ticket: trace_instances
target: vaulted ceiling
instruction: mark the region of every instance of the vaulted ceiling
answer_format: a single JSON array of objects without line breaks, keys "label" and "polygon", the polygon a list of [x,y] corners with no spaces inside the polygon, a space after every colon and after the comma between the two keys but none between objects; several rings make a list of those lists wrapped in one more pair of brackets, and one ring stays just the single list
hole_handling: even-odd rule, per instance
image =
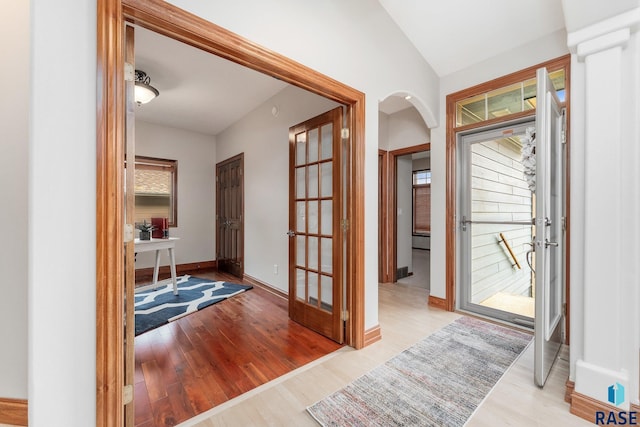
[{"label": "vaulted ceiling", "polygon": [[[138,108],[136,114],[138,119],[212,135],[216,135],[288,85],[273,78],[140,28],[136,32],[136,68],[146,71],[151,76],[151,84],[160,89],[160,96],[155,100]],[[464,0],[442,1],[406,0],[377,0],[438,75],[442,77],[564,28],[564,21],[561,0]],[[410,106],[403,98],[391,97],[380,104],[381,111],[390,114]]]}]

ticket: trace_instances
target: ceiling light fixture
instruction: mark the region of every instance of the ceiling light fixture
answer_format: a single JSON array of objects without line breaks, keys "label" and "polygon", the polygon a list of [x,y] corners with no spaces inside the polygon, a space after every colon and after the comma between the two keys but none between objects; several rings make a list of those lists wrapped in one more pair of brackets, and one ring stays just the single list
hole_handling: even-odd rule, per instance
[{"label": "ceiling light fixture", "polygon": [[159,91],[157,89],[150,85],[150,77],[143,71],[139,70],[135,70],[135,102],[139,105],[145,104],[149,102],[159,95]]}]

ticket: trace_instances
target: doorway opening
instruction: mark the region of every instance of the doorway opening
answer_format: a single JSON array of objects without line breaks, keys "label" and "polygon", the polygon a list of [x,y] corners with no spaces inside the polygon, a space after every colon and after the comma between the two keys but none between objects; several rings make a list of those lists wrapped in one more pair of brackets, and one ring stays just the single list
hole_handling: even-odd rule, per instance
[{"label": "doorway opening", "polygon": [[364,346],[364,258],[352,255],[364,253],[364,94],[266,49],[260,47],[203,19],[190,14],[168,3],[149,3],[125,0],[103,0],[98,3],[98,104],[97,155],[98,159],[97,200],[97,337],[97,426],[122,425],[125,400],[123,322],[124,270],[122,248],[124,244],[124,149],[125,95],[124,56],[122,40],[125,19],[137,25],[277,78],[346,106],[351,142],[349,146],[350,163],[346,201],[348,228],[345,233],[347,252],[345,267],[347,281],[345,304],[349,314],[345,329],[345,342],[359,349]]},{"label": "doorway opening", "polygon": [[389,181],[389,207],[386,216],[390,237],[387,241],[388,249],[387,268],[389,272],[388,281],[409,286],[415,286],[430,290],[430,220],[431,202],[430,143],[390,151],[388,155]]},{"label": "doorway opening", "polygon": [[[552,76],[556,87],[566,109],[566,121],[570,124],[570,56],[566,55],[452,94],[447,96],[447,132],[446,155],[447,170],[446,183],[446,227],[445,231],[446,251],[446,297],[441,306],[452,312],[461,305],[457,293],[460,280],[460,244],[461,220],[458,216],[460,203],[457,191],[458,181],[460,177],[458,157],[458,135],[492,127],[498,127],[506,123],[525,120],[533,115],[536,107],[536,70],[542,67],[546,68]],[[564,274],[564,293],[567,302],[569,301],[570,278],[569,259],[570,248],[567,243],[564,257],[566,268]],[[565,194],[570,193],[569,168],[568,162],[565,171]],[[570,306],[566,306],[566,342],[569,343],[569,316]],[[565,210],[569,219],[571,207],[567,196]],[[570,131],[568,126],[565,135],[566,147],[570,142]],[[567,221],[566,239],[568,243],[570,232],[569,221]]]},{"label": "doorway opening", "polygon": [[[134,386],[135,411],[135,425],[143,425],[162,416],[181,421],[285,374],[340,347],[327,342],[326,334],[339,343],[343,342],[342,301],[342,235],[339,221],[344,218],[339,190],[333,197],[332,188],[342,188],[345,175],[340,165],[349,155],[341,153],[343,121],[343,106],[335,107],[335,102],[284,83],[138,26],[127,26],[137,65],[151,73],[163,96],[129,110],[136,124],[135,138],[127,134],[127,145],[150,155],[164,155],[179,159],[181,188],[179,202],[181,224],[171,230],[172,238],[180,238],[177,255],[182,258],[178,269],[208,281],[253,284],[253,291],[215,307],[210,307],[135,338],[135,361]],[[297,202],[309,206],[302,216],[308,224],[308,265],[290,256],[285,230],[289,227],[289,185],[292,181],[287,167],[290,148],[287,127],[331,107],[339,113],[337,122],[330,122],[328,131],[325,122],[303,133],[304,141],[297,141],[296,151],[304,154],[302,188],[305,197]],[[298,302],[299,295],[292,293],[287,279],[303,267],[307,280],[308,298],[301,309],[287,315],[287,300]],[[238,96],[228,99],[228,88],[244,89],[252,94],[249,100]],[[334,284],[337,301],[327,305],[327,278]],[[307,314],[315,295],[315,302],[322,302],[314,322]],[[186,395],[191,399],[181,407],[165,404]],[[280,332],[265,343],[259,342],[273,330]],[[265,351],[279,362],[264,363]],[[153,349],[164,346],[171,356],[167,357]],[[332,234],[336,234],[336,245],[326,245]],[[208,88],[197,94],[190,92],[193,87]],[[326,255],[333,255],[341,262],[332,263]],[[157,51],[165,52],[168,56],[157,58]],[[304,326],[320,333],[299,330]],[[229,119],[221,119],[233,109]],[[184,104],[184,93],[191,94]]]},{"label": "doorway opening", "polygon": [[396,173],[395,187],[396,191],[396,246],[396,279],[397,283],[409,286],[416,286],[430,291],[430,249],[431,223],[430,219],[431,205],[431,174],[430,151],[424,150],[402,155],[394,156],[396,161],[395,169]]}]

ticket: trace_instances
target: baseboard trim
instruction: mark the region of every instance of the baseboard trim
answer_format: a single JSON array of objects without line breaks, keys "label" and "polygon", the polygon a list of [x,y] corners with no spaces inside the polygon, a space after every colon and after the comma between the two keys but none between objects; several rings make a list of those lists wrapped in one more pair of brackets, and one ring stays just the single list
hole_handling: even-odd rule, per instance
[{"label": "baseboard trim", "polygon": [[[569,412],[592,423],[595,423],[597,411],[612,412],[619,413],[623,411],[616,407],[592,398],[577,392],[574,390],[571,395],[570,400],[571,404]],[[640,406],[632,404],[630,410],[632,411],[636,411],[640,410]]]},{"label": "baseboard trim", "polygon": [[428,301],[428,305],[437,308],[442,309],[446,311],[447,309],[447,303],[446,299],[441,298],[432,296],[430,294]]},{"label": "baseboard trim", "polygon": [[567,380],[564,387],[566,387],[565,392],[564,401],[570,404],[571,404],[572,400],[572,396],[575,390],[575,382],[568,379]]},{"label": "baseboard trim", "polygon": [[[217,268],[217,260],[211,260],[209,261],[203,261],[190,263],[178,264],[176,266],[176,271],[177,275],[182,275],[188,273],[196,274],[201,271],[206,271]],[[154,268],[152,266],[148,268],[135,269],[135,279],[136,283],[141,282],[152,281]],[[159,278],[163,279],[171,277],[170,269],[170,265],[159,267]]]},{"label": "baseboard trim", "polygon": [[380,324],[375,326],[365,331],[364,336],[364,341],[363,348],[368,346],[382,339]]},{"label": "baseboard trim", "polygon": [[243,280],[252,285],[257,286],[282,298],[288,300],[288,294],[279,289],[252,276],[245,274],[244,273]]},{"label": "baseboard trim", "polygon": [[0,424],[6,424],[20,426],[28,426],[28,401],[21,399],[0,398]]}]

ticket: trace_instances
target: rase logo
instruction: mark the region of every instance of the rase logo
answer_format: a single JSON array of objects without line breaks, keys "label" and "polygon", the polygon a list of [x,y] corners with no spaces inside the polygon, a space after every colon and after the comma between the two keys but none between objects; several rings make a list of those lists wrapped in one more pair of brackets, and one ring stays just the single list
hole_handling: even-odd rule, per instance
[{"label": "rase logo", "polygon": [[[638,413],[634,411],[629,412],[625,411],[596,411],[595,416],[596,414],[595,425],[638,425]],[[624,386],[618,383],[616,383],[608,387],[608,399],[609,403],[618,406],[625,402],[625,390]]]},{"label": "rase logo", "polygon": [[623,385],[617,383],[608,387],[608,401],[613,404],[617,406],[621,404],[625,401],[625,389]]}]

